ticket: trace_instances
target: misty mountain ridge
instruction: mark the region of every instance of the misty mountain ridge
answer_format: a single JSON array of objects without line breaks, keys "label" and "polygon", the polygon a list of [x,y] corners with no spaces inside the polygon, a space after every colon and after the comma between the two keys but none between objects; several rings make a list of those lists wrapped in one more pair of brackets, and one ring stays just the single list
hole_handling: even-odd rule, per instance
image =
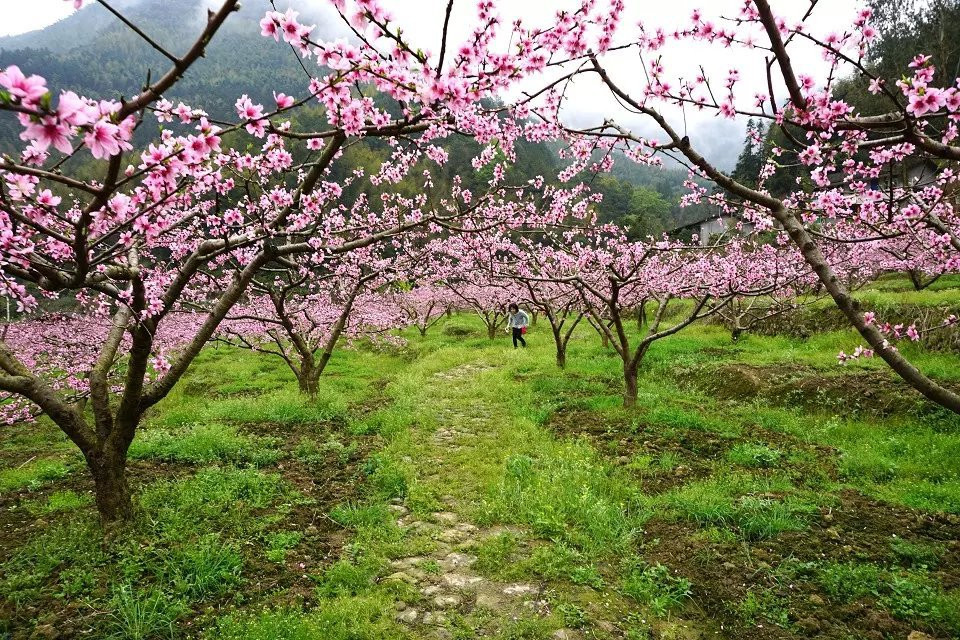
[{"label": "misty mountain ridge", "polygon": [[[94,98],[128,97],[137,94],[149,76],[156,79],[170,67],[170,62],[98,3],[92,2],[73,14],[43,29],[19,35],[0,38],[0,67],[16,64],[26,73],[43,75],[54,94],[66,88]],[[204,109],[217,119],[234,119],[234,103],[242,93],[265,105],[272,104],[274,91],[302,97],[310,81],[291,47],[260,35],[259,20],[271,7],[269,0],[243,0],[241,9],[229,18],[207,46],[205,54],[164,97]],[[192,45],[204,26],[206,10],[219,5],[215,0],[115,0],[110,4],[172,54],[181,55]],[[616,164],[611,179],[657,192],[671,213],[658,212],[653,216],[661,221],[652,228],[669,228],[684,214],[675,205],[684,190],[685,170],[673,168],[658,169],[640,166],[622,156]],[[333,39],[346,36],[345,28],[326,0],[276,0],[277,9],[285,10],[292,5],[306,24],[317,24],[315,31],[319,39]],[[520,172],[557,173],[562,163],[551,149],[532,149],[540,145],[527,145],[526,154],[521,154]],[[0,152],[20,149],[19,126],[13,118],[0,119]],[[138,130],[137,142],[144,145],[157,131],[155,124]],[[302,61],[309,73],[317,75],[323,72],[312,59]],[[626,211],[619,207],[613,217],[618,217]],[[470,172],[468,162],[462,169]]]}]

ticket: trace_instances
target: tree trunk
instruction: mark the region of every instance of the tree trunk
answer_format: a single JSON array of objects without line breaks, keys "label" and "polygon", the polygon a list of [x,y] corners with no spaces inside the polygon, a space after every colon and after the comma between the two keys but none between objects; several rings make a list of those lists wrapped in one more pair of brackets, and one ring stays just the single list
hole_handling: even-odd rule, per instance
[{"label": "tree trunk", "polygon": [[638,394],[638,381],[637,368],[624,364],[624,380],[625,384],[624,397],[624,407],[632,407],[636,406]]},{"label": "tree trunk", "polygon": [[561,346],[558,343],[557,348],[556,358],[557,366],[562,369],[565,369],[566,365],[566,354],[565,347]]},{"label": "tree trunk", "polygon": [[102,522],[105,526],[112,524],[131,520],[133,515],[133,509],[131,495],[125,473],[125,456],[117,453],[100,455],[96,460],[88,460],[88,466],[94,481],[96,505]]},{"label": "tree trunk", "polygon": [[314,365],[312,357],[310,359],[304,358],[301,361],[301,365],[300,369],[297,373],[298,386],[301,394],[307,395],[312,399],[316,398],[318,391],[320,372]]},{"label": "tree trunk", "polygon": [[532,311],[531,314],[531,326],[536,326],[538,317],[538,312],[536,311]]},{"label": "tree trunk", "polygon": [[602,347],[606,349],[609,348],[609,339],[606,333],[602,331],[601,330],[601,335]]},{"label": "tree trunk", "polygon": [[490,340],[494,340],[496,336],[496,326],[492,324],[488,324],[487,326],[488,332],[488,337]]},{"label": "tree trunk", "polygon": [[427,333],[427,327],[425,326],[422,327],[418,326],[418,329],[421,337],[425,337]]}]

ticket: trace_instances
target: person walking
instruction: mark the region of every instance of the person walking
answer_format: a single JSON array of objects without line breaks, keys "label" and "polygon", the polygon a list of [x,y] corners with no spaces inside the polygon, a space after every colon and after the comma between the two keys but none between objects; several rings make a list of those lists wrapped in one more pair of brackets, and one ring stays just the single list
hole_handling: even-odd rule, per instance
[{"label": "person walking", "polygon": [[508,331],[512,332],[513,347],[518,349],[518,341],[525,349],[527,345],[523,336],[527,332],[527,328],[529,324],[529,317],[526,312],[520,310],[516,303],[511,303],[508,308]]}]

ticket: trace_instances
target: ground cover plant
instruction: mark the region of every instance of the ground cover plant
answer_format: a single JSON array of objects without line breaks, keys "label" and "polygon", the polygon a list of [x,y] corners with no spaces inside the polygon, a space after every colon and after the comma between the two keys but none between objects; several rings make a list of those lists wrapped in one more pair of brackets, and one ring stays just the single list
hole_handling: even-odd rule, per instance
[{"label": "ground cover plant", "polygon": [[[91,542],[100,535],[83,469],[66,458],[56,474],[43,470],[3,491],[4,617],[15,638],[55,628],[65,637],[91,633],[114,637],[360,638],[471,637],[683,637],[715,632],[724,637],[904,637],[912,631],[945,638],[958,634],[960,508],[955,417],[918,400],[893,410],[864,400],[855,413],[824,403],[814,410],[803,395],[720,394],[705,372],[736,364],[794,371],[852,391],[877,365],[867,360],[840,369],[815,343],[749,334],[734,343],[722,328],[706,324],[654,344],[639,377],[637,408],[622,408],[619,360],[588,325],[573,332],[566,370],[557,369],[549,326],[534,326],[529,350],[514,352],[507,336],[490,341],[480,318],[454,314],[425,336],[412,327],[407,344],[388,357],[374,345],[347,347],[332,360],[314,401],[298,392],[290,371],[276,358],[223,346],[207,349],[183,387],[153,413],[132,457],[145,482],[137,488],[136,525],[107,549]],[[41,422],[29,427],[2,455],[12,462],[56,454],[59,437]],[[469,328],[473,336],[446,333],[443,325]],[[942,354],[918,354],[933,370]]]}]

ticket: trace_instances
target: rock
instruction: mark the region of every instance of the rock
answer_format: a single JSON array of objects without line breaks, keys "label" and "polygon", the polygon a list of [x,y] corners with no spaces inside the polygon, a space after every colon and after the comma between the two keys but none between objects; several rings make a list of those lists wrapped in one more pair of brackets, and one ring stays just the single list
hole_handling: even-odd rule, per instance
[{"label": "rock", "polygon": [[913,631],[907,636],[907,640],[934,640],[934,637],[922,632],[918,631]]},{"label": "rock", "polygon": [[411,556],[409,557],[397,559],[390,562],[390,566],[400,570],[411,568],[422,562],[425,558],[421,556]]},{"label": "rock", "polygon": [[822,597],[816,594],[811,594],[808,598],[808,603],[818,606],[824,606],[825,602]]},{"label": "rock", "polygon": [[388,510],[397,515],[401,516],[405,515],[410,512],[405,506],[397,504],[391,504],[387,506]]},{"label": "rock", "polygon": [[411,608],[400,612],[396,615],[396,619],[400,622],[408,624],[411,624],[415,622],[419,616],[419,612],[415,609]]},{"label": "rock", "polygon": [[438,585],[429,585],[420,590],[422,594],[428,597],[439,593],[443,589]]},{"label": "rock", "polygon": [[384,578],[384,581],[394,581],[403,582],[411,585],[416,584],[417,580],[416,578],[408,573],[402,571],[398,571]]},{"label": "rock", "polygon": [[512,596],[525,595],[535,593],[539,590],[535,587],[528,584],[514,584],[508,586],[503,589],[504,594]]},{"label": "rock", "polygon": [[828,537],[833,540],[840,540],[841,536],[838,530],[834,527],[828,527],[825,531]]},{"label": "rock", "polygon": [[728,571],[732,571],[736,569],[736,565],[734,563],[727,561],[722,564],[723,568]]},{"label": "rock", "polygon": [[441,609],[447,609],[456,607],[461,604],[462,600],[459,596],[450,594],[439,595],[434,598],[433,601],[434,606]]},{"label": "rock", "polygon": [[483,582],[483,578],[464,574],[454,573],[450,573],[443,576],[443,580],[448,586],[459,589],[464,589],[473,587],[479,583]]},{"label": "rock", "polygon": [[452,640],[453,636],[452,632],[445,628],[438,628],[433,632],[433,636],[439,640]]},{"label": "rock", "polygon": [[575,631],[567,629],[558,629],[550,636],[554,640],[580,640],[581,634]]},{"label": "rock", "polygon": [[447,618],[445,614],[437,612],[426,612],[423,617],[422,622],[425,625],[434,625],[439,626],[447,623]]},{"label": "rock", "polygon": [[452,568],[467,567],[471,566],[477,561],[477,557],[467,554],[454,552],[447,555],[440,563],[443,566]]},{"label": "rock", "polygon": [[444,542],[453,543],[458,543],[463,541],[467,537],[465,532],[455,529],[445,529],[439,533],[438,539]]},{"label": "rock", "polygon": [[305,534],[308,536],[315,536],[319,534],[319,528],[312,524],[305,528]]},{"label": "rock", "polygon": [[452,525],[457,523],[459,519],[455,513],[449,512],[436,512],[432,514],[435,519],[439,522],[443,524],[447,524]]}]

